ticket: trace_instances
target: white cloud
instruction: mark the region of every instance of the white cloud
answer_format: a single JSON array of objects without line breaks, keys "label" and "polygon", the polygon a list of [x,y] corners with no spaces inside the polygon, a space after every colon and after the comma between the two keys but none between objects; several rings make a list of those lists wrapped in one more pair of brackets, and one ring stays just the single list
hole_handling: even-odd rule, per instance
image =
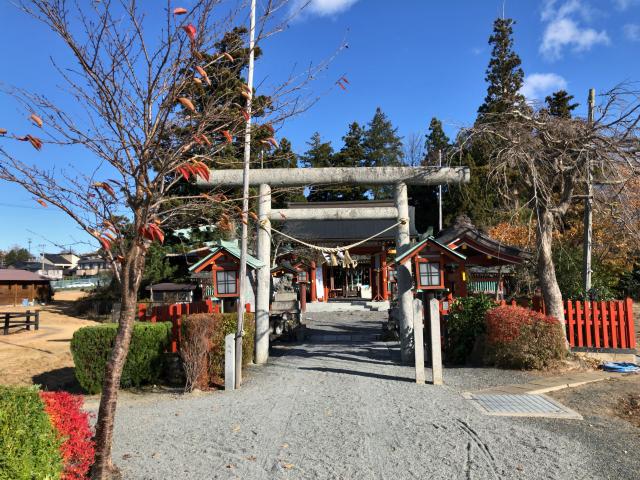
[{"label": "white cloud", "polygon": [[567,88],[567,81],[560,75],[553,73],[535,73],[525,77],[523,86],[520,91],[528,101],[541,100],[547,95],[556,91]]},{"label": "white cloud", "polygon": [[623,26],[623,31],[626,38],[632,41],[640,41],[640,24],[627,24]]},{"label": "white cloud", "polygon": [[294,0],[291,4],[291,11],[303,16],[315,15],[320,16],[331,16],[342,12],[348,9],[359,0]]},{"label": "white cloud", "polygon": [[640,0],[614,0],[615,7],[619,10],[624,11],[633,6],[638,5],[640,4]]},{"label": "white cloud", "polygon": [[598,44],[609,45],[610,39],[605,30],[600,31],[580,25],[580,20],[589,20],[592,15],[591,9],[580,0],[569,0],[558,6],[557,0],[548,0],[544,5],[541,15],[542,22],[547,23],[540,48],[540,52],[551,61],[561,57],[565,48],[570,48],[575,52],[586,51]]}]

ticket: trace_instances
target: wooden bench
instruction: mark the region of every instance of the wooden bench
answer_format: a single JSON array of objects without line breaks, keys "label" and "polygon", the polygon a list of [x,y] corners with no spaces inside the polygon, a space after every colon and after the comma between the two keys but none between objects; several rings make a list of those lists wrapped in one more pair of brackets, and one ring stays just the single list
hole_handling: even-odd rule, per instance
[{"label": "wooden bench", "polygon": [[26,312],[0,312],[0,319],[4,318],[3,327],[3,334],[8,336],[10,328],[25,327],[29,331],[31,330],[31,326],[34,326],[35,330],[39,330],[39,311],[32,312],[34,311],[27,310]]}]

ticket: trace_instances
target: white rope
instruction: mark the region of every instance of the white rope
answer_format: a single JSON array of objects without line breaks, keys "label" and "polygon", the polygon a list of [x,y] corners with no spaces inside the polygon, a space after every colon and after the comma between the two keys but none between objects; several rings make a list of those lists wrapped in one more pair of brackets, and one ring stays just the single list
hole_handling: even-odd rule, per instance
[{"label": "white rope", "polygon": [[[346,246],[330,247],[324,247],[311,244],[291,236],[272,227],[271,228],[272,231],[281,235],[293,241],[301,244],[315,250],[326,253],[333,253],[344,252],[367,242],[397,227],[397,226],[406,224],[408,220],[402,217],[397,223],[373,235],[355,243]],[[268,220],[264,220],[260,224],[262,228]]]}]

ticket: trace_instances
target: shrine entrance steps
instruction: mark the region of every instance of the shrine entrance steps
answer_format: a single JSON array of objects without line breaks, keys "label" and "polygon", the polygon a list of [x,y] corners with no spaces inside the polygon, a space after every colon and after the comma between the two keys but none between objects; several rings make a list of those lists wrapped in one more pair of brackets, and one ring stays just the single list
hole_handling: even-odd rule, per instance
[{"label": "shrine entrance steps", "polygon": [[344,300],[331,300],[328,302],[323,302],[307,303],[306,307],[306,311],[310,313],[323,312],[348,312],[353,311],[357,312],[376,311],[387,311],[389,308],[389,301],[383,301],[380,302],[363,299],[346,299]]}]

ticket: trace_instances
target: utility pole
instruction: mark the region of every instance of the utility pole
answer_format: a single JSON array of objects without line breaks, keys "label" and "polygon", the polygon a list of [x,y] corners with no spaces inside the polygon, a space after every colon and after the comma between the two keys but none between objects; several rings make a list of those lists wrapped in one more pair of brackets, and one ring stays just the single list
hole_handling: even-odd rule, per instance
[{"label": "utility pole", "polygon": [[[586,297],[591,289],[591,276],[592,272],[591,267],[592,239],[592,212],[593,192],[592,177],[591,158],[587,157],[587,166],[586,193],[584,209],[584,229],[583,252],[583,281],[585,296]],[[588,120],[589,124],[593,124],[594,118],[595,89],[589,89],[588,102]]]},{"label": "utility pole", "polygon": [[[438,223],[439,227],[438,231],[440,232],[443,227],[442,200],[442,184],[438,184]],[[439,157],[438,158],[438,165],[441,169],[442,165],[442,152],[439,148],[438,153]]]},{"label": "utility pole", "polygon": [[44,273],[44,268],[45,256],[44,249],[46,245],[44,244],[39,244],[38,247],[40,247],[41,253],[41,269]]},{"label": "utility pole", "polygon": [[235,347],[235,388],[240,388],[242,380],[242,336],[244,321],[245,300],[244,293],[247,281],[246,269],[247,259],[249,194],[249,178],[251,147],[251,122],[253,87],[255,34],[256,0],[251,0],[249,52],[249,62],[247,82],[249,96],[247,97],[246,111],[248,115],[245,130],[244,158],[243,167],[243,197],[242,220],[241,252],[239,277],[239,290],[237,310],[237,325]]},{"label": "utility pole", "polygon": [[31,249],[32,239],[30,238],[28,238],[28,251],[30,258],[31,256]]}]

